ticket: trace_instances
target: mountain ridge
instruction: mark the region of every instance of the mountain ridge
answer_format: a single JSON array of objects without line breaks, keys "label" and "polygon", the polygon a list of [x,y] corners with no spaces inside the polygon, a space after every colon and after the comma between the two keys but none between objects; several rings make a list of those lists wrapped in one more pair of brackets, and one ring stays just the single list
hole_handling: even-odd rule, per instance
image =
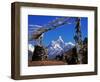
[{"label": "mountain ridge", "polygon": [[55,40],[51,41],[52,42],[48,45],[47,49],[48,47],[48,55],[49,59],[55,58],[57,55],[62,55],[62,54],[75,46],[76,45],[71,42],[69,42],[65,43],[60,35],[58,39],[54,41]]},{"label": "mountain ridge", "polygon": [[[56,40],[52,40],[48,46],[46,47],[48,50],[48,59],[54,59],[57,55],[61,55],[65,52],[66,52],[71,49],[76,45],[71,42],[64,42],[64,41],[60,35],[59,38]],[[28,53],[29,51],[33,53],[34,51],[34,46],[31,44],[29,44],[28,47]],[[31,55],[32,55],[32,54],[31,53]]]}]

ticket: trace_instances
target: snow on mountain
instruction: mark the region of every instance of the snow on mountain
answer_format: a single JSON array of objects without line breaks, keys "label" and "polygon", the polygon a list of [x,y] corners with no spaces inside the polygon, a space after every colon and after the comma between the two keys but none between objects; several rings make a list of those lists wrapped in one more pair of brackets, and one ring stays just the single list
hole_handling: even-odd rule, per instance
[{"label": "snow on mountain", "polygon": [[31,44],[28,45],[28,50],[32,52],[34,52],[34,46]]},{"label": "snow on mountain", "polygon": [[76,45],[71,42],[69,42],[64,44],[69,45],[75,46]]},{"label": "snow on mountain", "polygon": [[65,43],[65,45],[64,50],[67,51],[75,46],[76,45],[71,42],[67,42],[69,43]]},{"label": "snow on mountain", "polygon": [[34,51],[34,46],[31,44],[29,44],[28,47],[28,59],[31,60],[32,60],[32,56]]},{"label": "snow on mountain", "polygon": [[55,58],[57,55],[62,55],[63,53],[64,52],[65,52],[74,47],[75,45],[71,42],[65,43],[62,38],[63,37],[59,36],[58,40],[54,41],[55,40],[51,41],[51,42],[48,46],[48,55],[49,59]]}]

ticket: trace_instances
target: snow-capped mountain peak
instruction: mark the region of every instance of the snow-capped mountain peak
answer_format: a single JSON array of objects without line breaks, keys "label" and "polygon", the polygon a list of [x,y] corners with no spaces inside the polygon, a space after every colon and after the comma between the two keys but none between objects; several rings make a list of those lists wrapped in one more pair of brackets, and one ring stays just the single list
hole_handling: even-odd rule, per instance
[{"label": "snow-capped mountain peak", "polygon": [[76,45],[71,42],[65,43],[66,47],[68,45],[74,46]]},{"label": "snow-capped mountain peak", "polygon": [[54,41],[55,40],[51,41],[51,42],[48,47],[48,55],[50,59],[52,58],[56,58],[54,57],[61,54],[63,54],[63,52],[65,52],[74,47],[75,45],[71,42],[67,42],[66,44],[60,35],[58,39]]},{"label": "snow-capped mountain peak", "polygon": [[60,42],[64,43],[64,42],[61,36],[60,35],[57,41]]},{"label": "snow-capped mountain peak", "polygon": [[31,44],[28,45],[28,50],[32,52],[34,52],[34,46]]}]

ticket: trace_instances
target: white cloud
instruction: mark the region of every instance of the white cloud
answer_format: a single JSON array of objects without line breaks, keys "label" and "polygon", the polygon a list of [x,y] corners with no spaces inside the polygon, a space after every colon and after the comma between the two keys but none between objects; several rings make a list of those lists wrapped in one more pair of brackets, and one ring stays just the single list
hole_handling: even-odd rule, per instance
[{"label": "white cloud", "polygon": [[30,24],[29,26],[34,27],[43,27],[39,25],[34,25]]}]

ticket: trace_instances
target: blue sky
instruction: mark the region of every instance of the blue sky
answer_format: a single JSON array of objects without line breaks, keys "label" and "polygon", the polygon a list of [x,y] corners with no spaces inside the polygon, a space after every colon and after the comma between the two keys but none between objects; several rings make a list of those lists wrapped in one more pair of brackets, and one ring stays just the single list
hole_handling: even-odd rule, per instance
[{"label": "blue sky", "polygon": [[[49,31],[44,34],[43,43],[43,44],[47,46],[52,40],[57,40],[59,36],[62,36],[62,38],[64,41],[65,42],[70,42],[75,43],[73,38],[74,32],[75,34],[75,30],[74,27],[75,29],[75,24],[67,24],[63,25],[53,30]],[[42,26],[55,19],[60,16],[44,16],[32,15],[28,15],[28,31],[30,34],[31,29],[30,31],[30,28],[35,28],[30,26],[29,25],[38,25]],[[87,38],[88,30],[87,28],[88,24],[88,18],[86,17],[81,17],[81,26],[82,38],[83,40],[86,36]],[[30,40],[29,43],[32,43]]]}]

